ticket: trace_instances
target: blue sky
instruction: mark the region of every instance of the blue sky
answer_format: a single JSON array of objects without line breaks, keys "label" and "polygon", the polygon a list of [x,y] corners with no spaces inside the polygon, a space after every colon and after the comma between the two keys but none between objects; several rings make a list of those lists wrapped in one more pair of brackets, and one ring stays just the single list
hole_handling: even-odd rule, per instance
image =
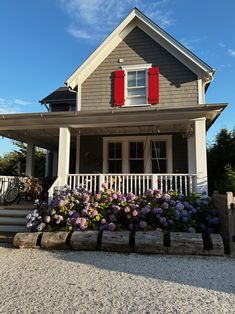
[{"label": "blue sky", "polygon": [[[17,1],[9,0],[1,0],[0,5],[0,113],[31,112],[37,112],[46,110],[37,102],[61,85],[97,46],[135,6],[206,62],[217,70],[215,78],[207,92],[206,103],[213,103],[228,102],[229,106],[208,132],[208,143],[212,142],[215,135],[223,126],[231,130],[235,127],[235,90],[234,86],[235,56],[235,21],[234,17],[235,7],[235,1],[231,0],[224,1],[218,0],[160,0],[156,1],[142,0],[102,0],[42,0],[38,1],[26,0]],[[0,139],[0,155],[14,148],[10,140]]]}]

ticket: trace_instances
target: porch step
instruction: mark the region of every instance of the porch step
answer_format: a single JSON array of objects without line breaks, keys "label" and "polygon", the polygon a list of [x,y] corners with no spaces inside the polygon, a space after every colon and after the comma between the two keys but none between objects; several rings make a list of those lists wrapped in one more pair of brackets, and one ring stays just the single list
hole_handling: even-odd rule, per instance
[{"label": "porch step", "polygon": [[22,210],[16,209],[0,209],[0,217],[23,217],[25,218],[31,211],[32,210],[28,210],[20,209]]},{"label": "porch step", "polygon": [[0,225],[0,233],[4,232],[11,233],[25,232],[29,232],[30,231],[26,226],[20,225]]},{"label": "porch step", "polygon": [[0,243],[13,243],[13,240],[16,233],[14,232],[0,232]]},{"label": "porch step", "polygon": [[25,226],[27,222],[27,219],[24,217],[0,217],[0,226],[3,225],[16,225],[23,226],[21,225]]},{"label": "porch step", "polygon": [[22,210],[32,210],[33,206],[33,204],[31,203],[27,203],[29,202],[22,204],[12,204],[10,205],[0,204],[0,210],[15,210],[13,209]]}]

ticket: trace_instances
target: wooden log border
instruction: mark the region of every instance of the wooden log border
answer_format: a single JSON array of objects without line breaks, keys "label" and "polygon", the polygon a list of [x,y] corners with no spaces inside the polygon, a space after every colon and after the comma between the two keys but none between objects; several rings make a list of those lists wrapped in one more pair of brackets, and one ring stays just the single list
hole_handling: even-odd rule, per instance
[{"label": "wooden log border", "polygon": [[190,233],[176,232],[165,235],[161,232],[151,231],[146,232],[142,231],[133,232],[125,231],[92,231],[78,232],[76,231],[72,233],[63,231],[58,232],[18,233],[14,236],[13,245],[17,248],[31,248],[54,249],[69,249],[77,251],[99,251],[121,252],[125,253],[130,252],[152,254],[196,255],[217,256],[224,256],[224,248],[223,241],[220,234],[206,235]]}]

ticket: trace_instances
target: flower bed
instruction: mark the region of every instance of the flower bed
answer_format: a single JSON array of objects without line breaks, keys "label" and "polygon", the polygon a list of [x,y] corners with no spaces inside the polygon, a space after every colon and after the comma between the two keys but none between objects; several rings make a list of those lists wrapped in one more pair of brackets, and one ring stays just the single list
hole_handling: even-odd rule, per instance
[{"label": "flower bed", "polygon": [[27,216],[28,220],[27,227],[34,231],[77,231],[96,230],[123,231],[127,230],[132,231],[141,231],[162,230],[165,234],[171,232],[189,232],[194,233],[199,232],[205,234],[218,233],[219,221],[217,214],[217,210],[213,208],[209,196],[193,194],[186,196],[173,191],[166,194],[161,193],[159,190],[147,190],[144,196],[138,197],[131,193],[125,195],[118,191],[108,189],[103,185],[104,190],[101,193],[94,196],[85,190],[71,189],[67,187],[59,191],[51,203],[48,207],[37,202],[32,213]]}]

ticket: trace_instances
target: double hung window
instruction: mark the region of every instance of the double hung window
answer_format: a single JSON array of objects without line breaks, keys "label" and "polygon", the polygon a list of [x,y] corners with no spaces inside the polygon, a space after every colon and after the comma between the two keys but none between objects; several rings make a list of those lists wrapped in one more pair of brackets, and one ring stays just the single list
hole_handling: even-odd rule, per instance
[{"label": "double hung window", "polygon": [[146,104],[147,102],[147,96],[146,89],[147,91],[146,80],[146,70],[135,70],[137,71],[130,70],[132,71],[127,71],[127,76],[126,83],[127,81],[126,88],[126,105],[131,105]]},{"label": "double hung window", "polygon": [[167,171],[167,164],[166,145],[166,141],[152,141],[152,173],[166,173]]},{"label": "double hung window", "polygon": [[144,147],[143,142],[129,142],[129,169],[130,173],[144,173]]},{"label": "double hung window", "polygon": [[116,142],[112,143],[109,143],[108,146],[108,172],[111,173],[122,173],[122,143]]}]

